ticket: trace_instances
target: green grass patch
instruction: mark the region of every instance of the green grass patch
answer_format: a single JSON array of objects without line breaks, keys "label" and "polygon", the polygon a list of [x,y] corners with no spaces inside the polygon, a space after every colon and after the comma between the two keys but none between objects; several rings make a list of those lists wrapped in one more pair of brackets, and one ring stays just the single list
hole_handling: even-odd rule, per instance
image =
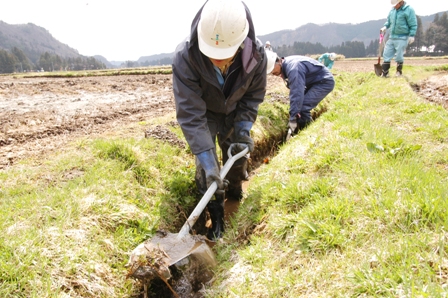
[{"label": "green grass patch", "polygon": [[231,224],[231,231],[227,233],[223,244],[218,246],[221,263],[218,272],[218,280],[208,292],[209,297],[353,297],[357,296],[376,297],[443,297],[446,293],[447,256],[448,200],[448,141],[447,111],[418,97],[404,78],[383,79],[370,74],[341,74],[337,76],[335,92],[325,100],[328,110],[309,127],[283,145],[278,155],[260,169],[250,183],[247,196]]}]

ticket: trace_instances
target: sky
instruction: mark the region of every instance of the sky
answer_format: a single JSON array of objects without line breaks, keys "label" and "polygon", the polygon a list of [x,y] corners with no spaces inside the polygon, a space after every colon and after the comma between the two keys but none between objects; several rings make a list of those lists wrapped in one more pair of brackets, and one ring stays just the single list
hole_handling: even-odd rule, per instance
[{"label": "sky", "polygon": [[[56,39],[74,49],[84,56],[102,55],[109,61],[134,61],[143,56],[174,52],[177,45],[189,34],[191,21],[206,0],[2,0],[0,12],[0,20],[11,25],[32,23],[46,29]],[[308,23],[323,24],[329,23],[356,24],[373,20],[385,20],[391,7],[390,0],[323,0],[315,1],[279,0],[244,0],[252,15],[257,37],[285,29],[295,29]],[[410,0],[406,2],[411,5],[418,16],[425,16],[448,10],[448,0]]]}]

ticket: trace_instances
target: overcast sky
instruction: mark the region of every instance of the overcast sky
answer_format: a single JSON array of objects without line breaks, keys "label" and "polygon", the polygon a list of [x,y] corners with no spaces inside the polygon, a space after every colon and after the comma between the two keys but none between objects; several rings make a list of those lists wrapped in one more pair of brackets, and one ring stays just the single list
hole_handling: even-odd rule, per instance
[{"label": "overcast sky", "polygon": [[[0,20],[10,24],[21,24],[32,23],[48,30],[55,39],[77,50],[83,56],[103,55],[109,61],[137,60],[142,56],[173,52],[178,43],[188,35],[192,19],[206,0],[11,0],[1,0]],[[385,19],[391,7],[390,0],[321,0],[317,1],[277,0],[244,0],[252,14],[257,36],[263,35],[286,29],[294,29],[308,23],[322,24],[329,23],[350,23],[355,24],[373,20]],[[408,2],[415,10],[417,15],[424,16],[448,10],[448,0],[409,0]]]}]

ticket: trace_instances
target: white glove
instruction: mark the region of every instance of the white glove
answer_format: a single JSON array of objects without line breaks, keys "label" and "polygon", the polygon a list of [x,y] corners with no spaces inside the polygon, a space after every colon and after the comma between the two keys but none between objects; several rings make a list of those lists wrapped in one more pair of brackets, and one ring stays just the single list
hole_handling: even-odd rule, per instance
[{"label": "white glove", "polygon": [[409,36],[408,39],[408,45],[413,43],[415,41],[415,37],[411,36]]},{"label": "white glove", "polygon": [[385,27],[387,26],[384,26],[380,29],[380,33],[384,34],[387,28]]}]

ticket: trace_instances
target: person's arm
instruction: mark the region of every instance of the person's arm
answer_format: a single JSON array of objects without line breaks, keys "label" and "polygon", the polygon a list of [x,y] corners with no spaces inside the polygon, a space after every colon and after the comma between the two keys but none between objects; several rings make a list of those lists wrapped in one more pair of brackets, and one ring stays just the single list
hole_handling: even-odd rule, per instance
[{"label": "person's arm", "polygon": [[417,27],[418,25],[417,20],[414,9],[413,10],[410,6],[409,9],[409,13],[407,16],[407,23],[409,27],[409,36],[411,37],[415,37],[417,31]]},{"label": "person's arm", "polygon": [[200,153],[215,147],[208,128],[206,116],[206,105],[204,101],[201,97],[202,91],[199,80],[200,76],[191,65],[187,56],[187,52],[180,49],[175,54],[172,67],[173,71],[173,91],[175,100],[177,120],[190,147],[192,153],[196,155]]},{"label": "person's arm", "polygon": [[246,121],[255,122],[258,113],[258,109],[259,105],[263,102],[266,92],[267,78],[266,70],[267,66],[266,59],[264,59],[255,66],[254,70],[254,75],[251,81],[249,86],[237,104],[236,110],[236,114],[234,120],[236,122],[242,121]]},{"label": "person's arm", "polygon": [[387,17],[386,21],[383,26],[384,27],[380,29],[384,29],[383,28],[385,29],[380,31],[383,31],[384,34],[385,30],[389,28],[391,24],[391,18],[390,20],[391,14],[391,13],[390,11]]},{"label": "person's arm", "polygon": [[289,81],[290,95],[289,93],[290,103],[290,121],[296,121],[297,117],[299,114],[302,108],[305,95],[306,81],[306,69],[302,63],[296,63],[288,70],[287,75]]}]

